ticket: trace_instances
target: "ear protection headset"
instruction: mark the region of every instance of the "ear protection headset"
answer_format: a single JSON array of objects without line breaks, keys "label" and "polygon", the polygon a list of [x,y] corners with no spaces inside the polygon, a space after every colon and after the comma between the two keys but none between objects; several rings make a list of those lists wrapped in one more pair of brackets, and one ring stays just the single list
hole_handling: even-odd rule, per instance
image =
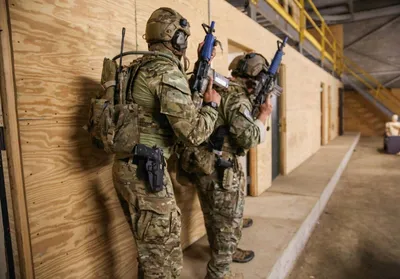
[{"label": "ear protection headset", "polygon": [[270,66],[266,58],[265,60],[265,57],[258,53],[256,53],[252,52],[254,53],[249,53],[245,55],[245,57],[241,59],[238,63],[236,71],[238,73],[241,75],[245,76],[249,76],[253,77],[254,75],[250,74],[252,69],[249,69],[249,65],[248,61],[253,58],[257,55],[261,56],[263,58],[266,65],[266,66]]},{"label": "ear protection headset", "polygon": [[[186,35],[184,31],[178,29],[175,33],[171,40],[171,43],[174,48],[179,51],[182,51],[186,49],[187,47],[187,40],[188,36]],[[180,26],[184,28],[188,25],[188,21],[184,18],[181,18],[179,22]]]}]

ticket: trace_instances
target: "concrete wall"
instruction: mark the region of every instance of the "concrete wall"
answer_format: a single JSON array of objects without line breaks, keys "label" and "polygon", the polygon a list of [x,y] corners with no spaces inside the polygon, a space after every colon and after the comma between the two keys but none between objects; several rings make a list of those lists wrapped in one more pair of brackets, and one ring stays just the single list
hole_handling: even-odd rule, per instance
[{"label": "concrete wall", "polygon": [[[134,1],[80,0],[70,2],[50,0],[10,0],[9,4],[11,19],[19,123],[34,267],[36,278],[132,278],[136,271],[136,254],[133,239],[118,202],[112,184],[110,168],[113,158],[101,154],[91,147],[86,134],[81,128],[85,124],[90,96],[97,90],[104,56],[112,57],[119,52],[120,37],[122,26],[127,28],[125,49],[146,49],[146,44],[142,37],[147,19],[153,10],[161,6],[171,6],[188,18],[192,27],[188,55],[193,65],[195,61],[197,45],[205,37],[200,23],[208,22],[207,1],[185,0],[138,0]],[[337,103],[337,90],[341,83],[290,47],[286,47],[283,62],[286,66],[287,102],[287,124],[286,169],[290,172],[317,151],[321,143],[320,90],[321,81],[332,87],[332,104]],[[270,60],[276,50],[276,37],[222,0],[212,0],[212,19],[216,21],[216,35],[225,48],[224,53],[218,52],[214,65],[219,72],[228,75],[228,39],[251,49],[258,50]],[[173,176],[178,203],[183,213],[182,243],[185,247],[204,234],[202,215],[194,188],[186,179],[178,183]],[[271,185],[271,135],[269,134],[265,143],[257,148],[260,193]],[[337,125],[336,118],[332,117],[332,124]]]},{"label": "concrete wall", "polygon": [[[321,140],[320,91],[320,83],[324,82],[327,86],[331,86],[332,108],[331,126],[338,127],[337,111],[338,101],[338,88],[342,86],[341,82],[298,53],[294,48],[287,46],[282,63],[286,65],[287,121],[287,146],[282,147],[286,149],[287,173],[293,170],[319,149]],[[216,35],[225,47],[229,40],[236,42],[247,48],[260,52],[268,59],[271,60],[276,50],[277,37],[266,30],[244,14],[238,13],[236,9],[224,1],[212,1],[212,19],[216,21]],[[261,193],[271,185],[271,139],[269,134],[266,142],[257,148],[258,156],[258,184],[260,188],[259,193]],[[216,57],[214,66],[221,73],[228,74],[228,52],[223,52]],[[336,137],[338,134],[337,129],[332,131],[332,138]]]}]

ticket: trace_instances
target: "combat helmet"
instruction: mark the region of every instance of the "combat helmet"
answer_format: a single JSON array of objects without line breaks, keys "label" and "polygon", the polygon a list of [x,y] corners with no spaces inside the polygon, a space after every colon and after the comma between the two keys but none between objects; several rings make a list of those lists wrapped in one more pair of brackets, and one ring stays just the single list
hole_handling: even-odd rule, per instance
[{"label": "combat helmet", "polygon": [[238,62],[245,57],[244,53],[243,55],[239,55],[234,58],[229,65],[228,70],[233,71],[237,68]]},{"label": "combat helmet", "polygon": [[[252,52],[237,57],[230,63],[229,69],[232,69],[232,75],[242,77],[256,77],[262,70],[267,71],[269,66],[267,59],[259,53]],[[236,58],[238,59],[235,61]]]},{"label": "combat helmet", "polygon": [[187,45],[187,39],[190,35],[190,25],[188,21],[184,17],[174,10],[170,8],[165,7],[161,7],[153,12],[147,22],[145,34],[145,39],[148,44],[163,42],[171,42],[173,47],[178,50],[186,49]]}]

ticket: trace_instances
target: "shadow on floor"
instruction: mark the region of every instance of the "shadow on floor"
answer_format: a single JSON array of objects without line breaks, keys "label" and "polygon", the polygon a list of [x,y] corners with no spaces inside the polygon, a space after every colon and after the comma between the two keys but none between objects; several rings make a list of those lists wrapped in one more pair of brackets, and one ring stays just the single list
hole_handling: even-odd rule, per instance
[{"label": "shadow on floor", "polygon": [[346,279],[400,279],[400,260],[395,255],[391,255],[389,251],[384,251],[380,249],[377,243],[369,242],[365,242],[361,244],[356,256],[359,261],[350,268],[346,268],[343,270],[343,274],[341,278]]}]

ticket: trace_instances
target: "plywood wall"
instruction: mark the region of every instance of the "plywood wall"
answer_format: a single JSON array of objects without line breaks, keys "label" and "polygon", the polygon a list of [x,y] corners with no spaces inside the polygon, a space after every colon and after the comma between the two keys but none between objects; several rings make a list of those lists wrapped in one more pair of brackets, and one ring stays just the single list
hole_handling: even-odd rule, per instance
[{"label": "plywood wall", "polygon": [[361,95],[357,92],[351,91],[346,91],[344,97],[344,127],[345,131],[354,132],[360,132],[362,136],[383,136],[385,129],[385,123],[390,120],[390,119]]},{"label": "plywood wall", "polygon": [[[90,97],[98,88],[103,58],[115,56],[119,50],[121,27],[127,28],[125,49],[146,49],[146,44],[142,37],[147,19],[153,10],[161,6],[168,6],[176,9],[188,18],[192,27],[188,55],[193,65],[195,61],[197,45],[205,36],[200,24],[207,21],[207,1],[184,0],[138,0],[134,1],[84,0],[61,1],[51,0],[9,0],[14,53],[18,108],[22,152],[34,267],[36,278],[44,279],[51,278],[132,278],[136,271],[136,254],[133,239],[118,202],[112,184],[110,169],[112,158],[92,148],[85,133],[81,127],[85,124]],[[341,83],[288,46],[283,61],[287,70],[287,142],[286,151],[287,171],[291,171],[318,150],[320,143],[320,100],[319,86],[322,81],[331,86],[334,93]],[[223,53],[219,51],[214,63],[216,70],[228,76],[228,39],[258,51],[270,59],[275,52],[277,38],[223,0],[211,0],[212,19],[216,21],[216,35],[226,49]],[[182,240],[185,247],[204,234],[202,217],[194,187],[184,179],[178,183],[174,178],[178,203],[182,210],[183,227]],[[258,147],[260,193],[270,186],[271,152],[270,134],[265,143]],[[332,103],[338,98],[333,93]],[[175,166],[172,161],[169,166],[172,170]]]},{"label": "plywood wall", "polygon": [[[146,20],[154,9],[165,5],[165,1],[45,1],[11,0],[10,4],[18,103],[18,110],[27,199],[35,274],[37,278],[131,278],[136,270],[136,253],[132,236],[115,195],[110,172],[112,158],[92,148],[85,133],[81,127],[85,124],[90,97],[98,88],[103,57],[112,57],[118,53],[122,26],[127,28],[125,50],[146,49],[142,36]],[[183,242],[186,246],[203,235],[202,217],[194,187],[187,186],[176,191],[184,213]],[[207,4],[193,1],[169,1],[168,6],[177,9],[190,18],[194,33],[190,46],[189,56],[193,61],[197,42],[203,40],[200,24],[206,20]]]}]

